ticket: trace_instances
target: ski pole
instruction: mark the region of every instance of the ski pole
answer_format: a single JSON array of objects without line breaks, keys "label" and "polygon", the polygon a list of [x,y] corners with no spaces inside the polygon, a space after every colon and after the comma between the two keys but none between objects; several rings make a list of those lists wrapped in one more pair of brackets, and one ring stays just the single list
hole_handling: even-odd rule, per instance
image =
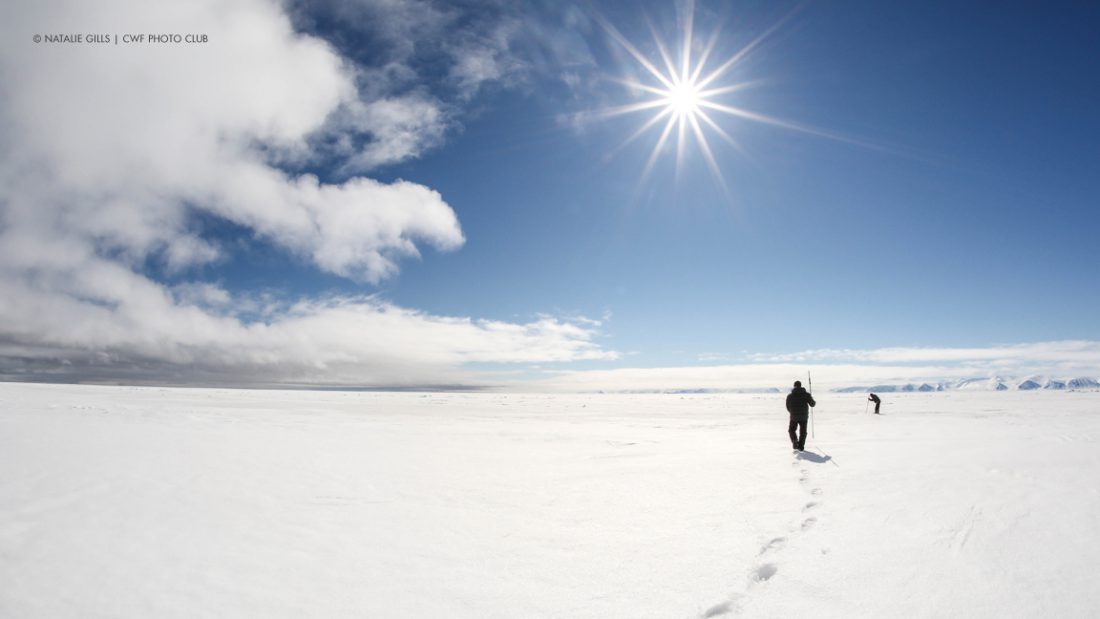
[{"label": "ski pole", "polygon": [[866,415],[869,409],[869,404],[870,400],[868,398],[865,408],[865,413]]},{"label": "ski pole", "polygon": [[[815,438],[813,418],[813,405],[810,408],[810,418],[811,434],[811,438]],[[808,380],[809,392],[812,397],[812,378],[810,372],[808,372]]]}]

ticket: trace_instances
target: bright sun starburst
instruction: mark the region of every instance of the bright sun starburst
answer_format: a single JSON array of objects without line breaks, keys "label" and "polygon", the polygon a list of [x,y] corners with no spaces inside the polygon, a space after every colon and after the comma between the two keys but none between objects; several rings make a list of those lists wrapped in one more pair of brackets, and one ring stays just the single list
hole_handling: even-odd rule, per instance
[{"label": "bright sun starburst", "polygon": [[634,92],[650,98],[604,111],[607,116],[649,111],[653,115],[619,147],[624,147],[652,129],[659,128],[659,135],[643,171],[643,179],[648,175],[659,155],[672,138],[676,140],[676,157],[677,171],[682,166],[686,144],[691,136],[723,190],[727,188],[707,135],[714,134],[740,150],[736,140],[716,121],[719,114],[829,137],[833,137],[821,132],[740,108],[719,99],[750,86],[749,82],[731,83],[727,80],[731,70],[786,20],[782,20],[761,34],[725,61],[708,68],[712,53],[719,38],[720,30],[716,29],[704,45],[696,51],[693,28],[694,12],[692,3],[688,1],[682,14],[682,25],[676,61],[654,27],[650,25],[660,59],[655,62],[646,56],[608,21],[600,20],[606,31],[644,70],[645,81],[633,80],[620,80]]}]

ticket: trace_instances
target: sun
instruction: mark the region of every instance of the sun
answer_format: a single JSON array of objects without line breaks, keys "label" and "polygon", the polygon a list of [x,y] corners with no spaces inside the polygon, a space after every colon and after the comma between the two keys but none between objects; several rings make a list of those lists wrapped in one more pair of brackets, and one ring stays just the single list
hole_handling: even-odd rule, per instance
[{"label": "sun", "polygon": [[722,33],[717,27],[704,44],[697,47],[694,30],[694,4],[688,1],[681,15],[682,30],[673,54],[651,25],[658,56],[655,60],[644,54],[612,24],[601,17],[597,18],[610,37],[627,51],[643,70],[640,78],[615,80],[625,85],[640,101],[604,110],[602,116],[649,112],[650,116],[619,148],[623,148],[643,135],[656,133],[658,137],[643,171],[642,179],[648,176],[659,156],[674,138],[677,170],[682,166],[688,141],[694,142],[722,189],[728,190],[708,136],[720,138],[739,150],[740,146],[719,121],[724,117],[731,117],[829,137],[833,136],[742,108],[727,100],[729,96],[751,86],[752,82],[734,82],[729,79],[732,70],[788,19],[789,15],[758,36],[730,57],[720,63],[712,62],[712,54]]},{"label": "sun", "polygon": [[675,84],[673,88],[669,89],[665,97],[665,102],[671,112],[679,117],[692,117],[700,111],[699,106],[700,99],[699,94],[699,90],[694,83],[690,82]]}]

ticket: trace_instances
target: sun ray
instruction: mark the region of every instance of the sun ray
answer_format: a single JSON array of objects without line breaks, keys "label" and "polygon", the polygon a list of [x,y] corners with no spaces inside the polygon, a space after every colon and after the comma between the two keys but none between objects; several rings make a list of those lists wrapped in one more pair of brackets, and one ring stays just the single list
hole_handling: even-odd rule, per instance
[{"label": "sun ray", "polygon": [[728,195],[728,188],[714,155],[699,124],[697,116],[692,116],[690,121],[693,132],[708,165],[718,182],[724,194]]},{"label": "sun ray", "polygon": [[701,90],[697,91],[697,96],[704,100],[720,95],[729,94],[758,86],[762,81],[758,80],[756,81],[749,81],[711,89]]},{"label": "sun ray", "polygon": [[669,135],[677,120],[675,114],[670,114],[669,121],[666,125],[643,170],[642,177],[643,180],[648,177]]},{"label": "sun ray", "polygon": [[702,71],[710,57],[719,40],[721,32],[721,28],[715,28],[703,49],[690,78],[693,83],[698,83]]},{"label": "sun ray", "polygon": [[698,82],[700,87],[703,88],[710,83],[722,75],[728,70],[745,58],[757,47],[801,10],[801,6],[790,12],[776,23],[754,39],[720,66]]},{"label": "sun ray", "polygon": [[686,84],[690,83],[689,75],[691,64],[691,52],[693,32],[694,10],[694,2],[688,2],[684,10],[685,14],[684,20],[684,30],[682,40],[682,49],[681,54],[682,66],[680,84]]},{"label": "sun ray", "polygon": [[704,110],[699,110],[698,117],[700,118],[728,143],[743,154],[747,154],[739,143],[726,131],[712,119],[710,117]]},{"label": "sun ray", "polygon": [[667,107],[667,103],[662,100],[651,100],[648,101],[607,108],[598,112],[598,115],[603,118],[608,118],[621,115],[663,107]]},{"label": "sun ray", "polygon": [[667,88],[660,88],[644,84],[636,81],[628,80],[618,80],[619,82],[628,87],[646,92],[660,96],[666,95],[669,91]]},{"label": "sun ray", "polygon": [[656,79],[669,88],[674,86],[663,73],[658,69],[623,35],[609,22],[601,17],[597,16],[597,19],[609,34],[644,68],[650,72]]},{"label": "sun ray", "polygon": [[780,119],[732,106],[720,104],[709,101],[699,101],[700,106],[756,122],[827,139],[860,146],[874,150],[889,151],[882,146],[859,140],[809,126]]},{"label": "sun ray", "polygon": [[671,109],[665,109],[650,119],[612,151],[608,156],[613,156],[622,150],[641,136],[667,116],[673,113]]},{"label": "sun ray", "polygon": [[674,83],[677,70],[676,72],[675,64],[672,59],[663,40],[652,21],[647,14],[646,22],[657,47],[658,53],[664,63],[667,70],[667,76],[671,78]]},{"label": "sun ray", "polygon": [[686,114],[678,114],[678,130],[676,156],[676,177],[678,180],[682,172],[686,130],[686,118],[690,115]]}]

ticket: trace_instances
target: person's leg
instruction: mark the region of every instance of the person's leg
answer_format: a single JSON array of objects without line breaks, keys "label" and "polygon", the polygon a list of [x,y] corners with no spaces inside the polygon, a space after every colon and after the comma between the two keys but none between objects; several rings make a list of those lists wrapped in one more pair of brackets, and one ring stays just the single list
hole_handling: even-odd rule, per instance
[{"label": "person's leg", "polygon": [[876,402],[875,414],[879,414],[879,410],[880,408],[881,402]]},{"label": "person's leg", "polygon": [[807,416],[801,416],[798,422],[799,428],[799,441],[798,439],[797,449],[801,450],[805,449],[804,448],[807,432]]},{"label": "person's leg", "polygon": [[798,445],[798,439],[796,435],[796,429],[798,426],[798,415],[791,414],[789,423],[788,432],[793,448],[797,449]]}]

